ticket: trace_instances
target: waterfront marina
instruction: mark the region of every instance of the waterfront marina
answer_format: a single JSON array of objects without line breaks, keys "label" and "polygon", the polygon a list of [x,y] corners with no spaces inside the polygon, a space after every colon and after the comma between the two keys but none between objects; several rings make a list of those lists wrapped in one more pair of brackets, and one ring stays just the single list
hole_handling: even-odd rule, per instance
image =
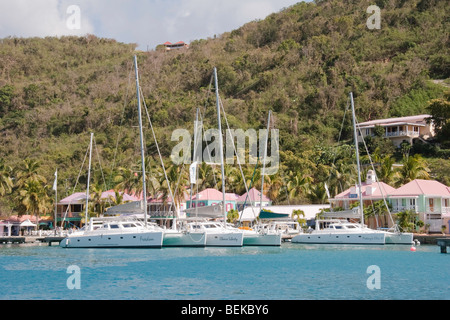
[{"label": "waterfront marina", "polygon": [[[448,299],[450,292],[449,254],[441,254],[438,245],[419,245],[414,252],[406,245],[328,245],[284,243],[278,247],[180,248],[144,249],[66,249],[45,244],[10,244],[2,246],[0,252],[0,280],[2,284],[0,299],[6,300],[29,299],[62,300],[215,300],[310,300],[317,299],[334,300],[347,299],[351,300]],[[371,279],[376,275],[369,272],[372,265],[380,269],[380,289],[370,289]],[[68,288],[77,274],[81,289]]]}]

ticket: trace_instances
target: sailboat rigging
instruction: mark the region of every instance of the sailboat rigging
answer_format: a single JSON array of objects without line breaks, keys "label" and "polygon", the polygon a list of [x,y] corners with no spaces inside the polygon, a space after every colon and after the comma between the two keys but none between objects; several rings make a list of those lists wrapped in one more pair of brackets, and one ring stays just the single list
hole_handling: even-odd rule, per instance
[{"label": "sailboat rigging", "polygon": [[360,167],[359,150],[357,138],[356,121],[355,109],[353,97],[353,93],[350,91],[351,108],[352,106],[353,129],[357,168],[358,179],[359,209],[359,215],[360,223],[358,224],[349,222],[346,220],[333,219],[329,218],[321,219],[316,219],[316,229],[308,233],[299,234],[292,239],[292,243],[310,243],[333,244],[373,244],[384,245],[386,234],[378,231],[367,228],[364,224],[364,214],[363,207],[362,188]]},{"label": "sailboat rigging", "polygon": [[[139,119],[139,125],[143,179],[143,204],[142,208],[144,216],[144,222],[129,216],[92,218],[88,220],[83,230],[70,234],[60,242],[60,246],[66,248],[129,248],[133,247],[146,248],[161,248],[163,244],[163,236],[164,230],[154,224],[149,224],[147,220],[147,202],[145,174],[145,159],[143,138],[139,77],[136,55],[134,58]],[[89,185],[90,175],[90,159],[89,164],[88,179],[86,195],[86,219],[88,219]],[[91,134],[90,158],[91,160],[93,134]]]}]

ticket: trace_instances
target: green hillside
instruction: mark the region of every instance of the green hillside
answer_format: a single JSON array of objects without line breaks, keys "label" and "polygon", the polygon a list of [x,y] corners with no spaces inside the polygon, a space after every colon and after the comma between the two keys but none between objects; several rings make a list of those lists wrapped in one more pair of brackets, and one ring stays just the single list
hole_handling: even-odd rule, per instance
[{"label": "green hillside", "polygon": [[[269,192],[280,202],[321,202],[324,198],[323,182],[329,180],[333,194],[354,181],[350,149],[342,141],[351,143],[351,118],[346,117],[339,147],[336,149],[349,91],[354,93],[359,122],[385,117],[413,115],[427,112],[426,108],[432,99],[443,99],[446,87],[429,80],[450,78],[449,9],[447,1],[427,0],[379,0],[374,2],[381,8],[381,29],[369,30],[365,24],[369,16],[365,10],[374,1],[356,0],[343,2],[330,0],[296,4],[261,21],[250,22],[237,29],[212,38],[191,42],[189,50],[166,53],[162,51],[138,52],[142,88],[163,156],[167,159],[176,142],[170,142],[172,131],[178,128],[192,129],[196,108],[214,104],[213,95],[208,93],[213,67],[217,67],[221,96],[232,128],[265,128],[268,110],[274,111],[274,127],[280,130],[281,157],[283,170],[269,182],[274,186]],[[138,165],[139,155],[133,60],[136,46],[88,35],[84,37],[38,38],[6,38],[0,40],[0,171],[7,172],[14,178],[23,159],[34,159],[40,164],[37,170],[51,186],[55,169],[59,170],[60,194],[72,191],[88,146],[89,132],[94,131],[102,172],[96,160],[94,179],[103,189],[115,186],[123,177],[125,168],[132,170]],[[448,176],[433,168],[448,168],[448,158],[429,161],[432,177],[448,183]],[[152,175],[160,177],[155,146],[150,130],[146,130],[147,153],[155,159],[148,165],[155,167]],[[402,154],[379,141],[379,157],[389,156],[400,162]],[[3,200],[3,207],[11,208],[17,195],[12,191]],[[243,185],[228,181],[230,189],[241,193]],[[443,154],[427,148],[427,152],[436,158]],[[160,181],[155,183],[153,190],[164,188]],[[245,169],[251,177],[254,168],[249,166]],[[80,189],[86,175],[83,171],[80,182]],[[292,186],[283,190],[288,180]]]}]

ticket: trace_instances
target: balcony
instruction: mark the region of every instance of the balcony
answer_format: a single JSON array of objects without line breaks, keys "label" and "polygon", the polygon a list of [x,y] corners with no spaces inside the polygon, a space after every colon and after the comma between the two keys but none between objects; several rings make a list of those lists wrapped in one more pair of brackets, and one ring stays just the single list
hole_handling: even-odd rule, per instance
[{"label": "balcony", "polygon": [[428,206],[427,204],[426,208],[426,212],[428,213],[445,214],[450,214],[450,207],[442,207],[442,208],[438,206]]},{"label": "balcony", "polygon": [[411,210],[417,213],[418,211],[418,207],[416,204],[415,206],[411,205],[407,206],[395,205],[392,207],[392,211],[395,212],[400,212],[408,210]]},{"label": "balcony", "polygon": [[420,133],[416,131],[412,131],[408,130],[406,131],[400,131],[390,132],[386,132],[385,136],[388,137],[399,137],[403,136],[414,137],[419,137]]}]

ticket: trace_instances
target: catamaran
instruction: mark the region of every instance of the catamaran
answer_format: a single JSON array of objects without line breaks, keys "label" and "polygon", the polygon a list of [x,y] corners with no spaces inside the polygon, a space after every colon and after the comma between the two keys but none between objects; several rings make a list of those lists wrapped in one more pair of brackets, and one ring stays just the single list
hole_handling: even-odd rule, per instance
[{"label": "catamaran", "polygon": [[[243,231],[244,238],[243,243],[244,246],[281,246],[282,236],[280,232],[274,228],[264,228],[258,221],[257,225],[253,228],[244,228]],[[260,197],[259,217],[261,220],[261,216],[264,212],[262,209],[262,202],[264,187],[265,163],[266,161],[267,149],[271,115],[271,111],[269,111],[267,129],[267,133],[265,137],[264,154],[263,166],[261,175],[262,183]]]},{"label": "catamaran", "polygon": [[[219,134],[219,154],[221,163],[222,185],[222,192],[223,196],[222,203],[210,206],[200,208],[197,206],[194,208],[186,209],[185,212],[190,215],[191,219],[187,219],[188,230],[194,230],[201,231],[206,233],[206,247],[216,247],[243,246],[243,231],[238,229],[229,227],[226,222],[227,220],[227,215],[225,206],[226,202],[225,181],[223,147],[223,138],[221,134]],[[218,132],[222,133],[221,124],[220,102],[217,72],[217,68],[214,68],[214,75],[218,124]],[[191,168],[191,175],[195,178],[196,172],[196,163],[195,160]],[[196,180],[191,178],[191,189],[192,191],[193,180]],[[223,219],[223,224],[215,220],[222,219]],[[197,132],[194,132],[194,138],[197,138]],[[196,153],[194,149],[194,161],[196,158]],[[215,219],[207,221],[206,218]],[[198,145],[194,140],[194,146]]]},{"label": "catamaran", "polygon": [[134,56],[136,80],[140,137],[143,186],[143,206],[144,220],[142,223],[130,217],[114,217],[92,218],[89,220],[88,210],[89,192],[89,185],[91,165],[93,133],[91,133],[89,163],[88,178],[86,196],[85,215],[87,223],[83,229],[77,232],[72,233],[60,242],[60,246],[66,248],[127,248],[131,247],[152,248],[161,248],[163,244],[164,230],[158,226],[153,224],[149,224],[147,217],[147,202],[144,145],[142,127],[142,118],[137,58],[138,57]]},{"label": "catamaran", "polygon": [[360,201],[359,208],[356,208],[349,213],[351,215],[359,216],[360,222],[359,224],[351,223],[346,220],[325,219],[325,220],[316,219],[316,225],[315,230],[310,230],[310,232],[300,234],[292,238],[292,243],[308,243],[331,244],[367,244],[384,245],[386,241],[386,233],[370,229],[365,226],[364,221],[363,201],[362,197],[361,178],[358,141],[357,142],[356,120],[353,96],[350,92],[351,105],[352,107],[353,125],[354,137],[356,152],[357,169],[358,173],[359,197]]}]

